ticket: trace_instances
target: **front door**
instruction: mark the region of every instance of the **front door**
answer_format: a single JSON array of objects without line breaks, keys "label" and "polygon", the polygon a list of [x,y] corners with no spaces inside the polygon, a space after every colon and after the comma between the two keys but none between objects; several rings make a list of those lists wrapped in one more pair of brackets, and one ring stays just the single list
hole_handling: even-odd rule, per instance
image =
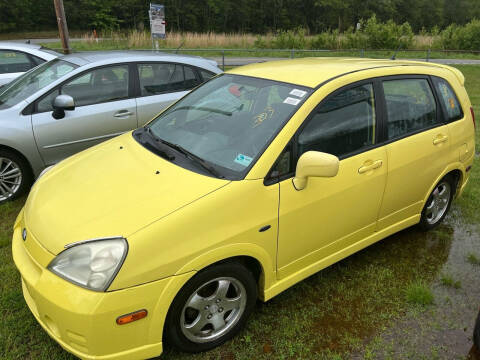
[{"label": "front door", "polygon": [[384,147],[376,147],[377,140],[377,118],[373,83],[366,82],[336,92],[320,104],[300,132],[289,151],[294,152],[296,159],[303,153],[310,150],[325,152],[338,156],[341,160],[338,175],[332,178],[309,178],[305,189],[298,191],[294,188],[291,178],[280,182],[279,232],[277,265],[279,278],[283,278],[308,267],[314,268],[324,260],[335,257],[336,253],[374,233],[387,177],[387,155]]},{"label": "front door", "polygon": [[[34,133],[39,151],[47,165],[54,164],[60,160],[101,142],[137,127],[136,106],[135,98],[129,98],[129,69],[127,64],[98,68],[88,72],[62,85],[37,102],[32,119]],[[54,119],[52,115],[52,101],[58,94],[66,94],[72,96],[75,101],[76,107],[74,111],[65,111],[65,117],[61,119]]]}]

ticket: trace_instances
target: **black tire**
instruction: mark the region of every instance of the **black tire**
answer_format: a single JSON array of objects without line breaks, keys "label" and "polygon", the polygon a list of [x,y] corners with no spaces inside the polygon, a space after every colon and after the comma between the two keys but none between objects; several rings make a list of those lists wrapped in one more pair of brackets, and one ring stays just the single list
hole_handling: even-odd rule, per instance
[{"label": "black tire", "polygon": [[473,336],[473,340],[474,344],[479,352],[480,352],[480,311],[479,313],[476,320]]},{"label": "black tire", "polygon": [[[19,168],[21,173],[21,177],[20,186],[17,187],[12,195],[6,195],[0,191],[0,204],[9,201],[13,200],[25,194],[29,189],[32,183],[33,179],[33,175],[30,167],[27,161],[23,157],[16,153],[12,151],[5,149],[0,149],[0,159],[4,159],[0,165],[0,170],[1,172],[2,166],[6,166],[5,160],[7,161],[11,161]],[[0,174],[0,183],[2,179]],[[5,191],[5,188],[0,189]]]},{"label": "black tire", "polygon": [[[166,320],[164,330],[164,339],[167,344],[179,351],[194,353],[210,350],[222,344],[236,335],[244,326],[256,303],[257,295],[257,284],[251,271],[242,264],[235,262],[227,262],[211,266],[203,270],[190,279],[178,293],[171,305]],[[212,284],[220,278],[230,278],[242,284],[246,298],[243,310],[238,313],[236,320],[231,322],[227,331],[217,338],[211,340],[204,340],[204,342],[193,341],[186,336],[182,327],[183,320],[182,315],[186,306],[188,300],[195,294],[200,293],[199,289],[206,289],[209,285],[205,286],[205,284]],[[211,310],[206,309],[201,311],[188,308],[185,309],[185,319],[188,311],[198,312],[192,316],[199,319]],[[236,310],[225,311],[224,315],[218,312],[224,310],[214,310],[216,315],[213,316],[222,316],[227,318],[226,324],[229,324],[228,320]],[[205,332],[215,332],[213,325],[207,323]],[[217,307],[222,305],[223,300],[218,305],[214,304],[210,306],[213,308],[222,309]],[[214,299],[207,295],[204,299]],[[211,325],[211,330],[207,327]],[[230,284],[233,288],[234,283]],[[216,288],[219,289],[220,285]]]},{"label": "black tire", "polygon": [[[457,183],[455,177],[451,175],[446,175],[435,187],[428,199],[422,211],[421,218],[419,224],[419,226],[422,230],[427,231],[432,229],[436,227],[443,221],[445,217],[448,213],[452,203],[455,194],[456,188]],[[434,194],[436,190],[446,185],[450,188],[449,192],[448,201],[446,208],[442,215],[437,218],[439,219],[433,219],[429,212],[429,208],[432,204],[434,198]]]}]

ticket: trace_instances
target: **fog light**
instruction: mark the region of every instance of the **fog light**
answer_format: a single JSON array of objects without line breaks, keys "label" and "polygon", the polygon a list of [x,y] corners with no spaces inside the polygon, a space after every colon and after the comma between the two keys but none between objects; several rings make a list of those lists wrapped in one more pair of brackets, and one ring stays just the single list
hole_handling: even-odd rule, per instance
[{"label": "fog light", "polygon": [[147,310],[143,309],[129,314],[123,315],[117,318],[116,322],[118,325],[122,325],[136,321],[145,318],[147,315]]}]

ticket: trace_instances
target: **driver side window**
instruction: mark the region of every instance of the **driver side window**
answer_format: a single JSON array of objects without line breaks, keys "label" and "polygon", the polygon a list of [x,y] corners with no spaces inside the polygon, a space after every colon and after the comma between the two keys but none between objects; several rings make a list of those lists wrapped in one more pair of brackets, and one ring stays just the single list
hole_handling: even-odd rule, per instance
[{"label": "driver side window", "polygon": [[129,74],[128,65],[121,65],[117,66],[113,66],[98,68],[88,72],[62,85],[60,89],[55,89],[37,102],[36,111],[37,113],[53,111],[53,100],[60,94],[64,94],[72,96],[75,101],[76,106],[83,106],[118,100],[128,98]]}]

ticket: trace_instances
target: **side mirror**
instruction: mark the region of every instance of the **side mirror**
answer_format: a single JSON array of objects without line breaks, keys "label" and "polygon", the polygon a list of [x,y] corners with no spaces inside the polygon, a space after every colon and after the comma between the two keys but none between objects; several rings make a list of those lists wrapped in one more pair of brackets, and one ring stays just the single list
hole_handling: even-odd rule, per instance
[{"label": "side mirror", "polygon": [[53,106],[54,112],[53,110],[52,116],[56,119],[61,119],[65,117],[65,111],[71,111],[75,109],[75,104],[74,100],[71,96],[67,95],[58,95],[53,101]]},{"label": "side mirror", "polygon": [[293,184],[296,190],[301,190],[305,188],[309,177],[333,177],[337,175],[339,168],[339,160],[336,156],[321,152],[309,151],[302,154],[297,163],[295,176],[293,180]]}]

